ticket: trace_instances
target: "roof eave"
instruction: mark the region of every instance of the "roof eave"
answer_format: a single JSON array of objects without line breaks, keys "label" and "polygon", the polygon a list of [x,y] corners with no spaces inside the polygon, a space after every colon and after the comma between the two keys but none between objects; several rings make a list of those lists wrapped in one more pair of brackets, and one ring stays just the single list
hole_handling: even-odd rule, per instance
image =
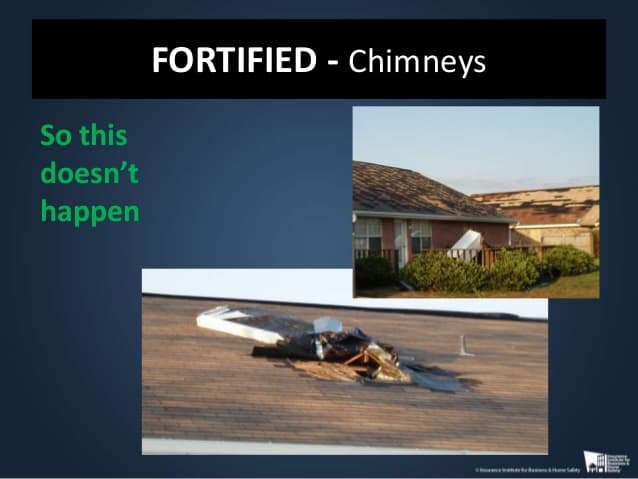
[{"label": "roof eave", "polygon": [[447,215],[429,214],[406,212],[389,212],[362,210],[354,210],[354,212],[357,216],[361,216],[381,218],[415,219],[420,220],[453,221],[478,222],[491,223],[499,223],[514,224],[518,222],[515,219],[506,217],[490,216],[467,216]]},{"label": "roof eave", "polygon": [[515,229],[540,229],[563,228],[569,228],[581,227],[586,226],[578,223],[558,223],[554,224],[548,223],[541,224],[519,224],[514,226]]}]

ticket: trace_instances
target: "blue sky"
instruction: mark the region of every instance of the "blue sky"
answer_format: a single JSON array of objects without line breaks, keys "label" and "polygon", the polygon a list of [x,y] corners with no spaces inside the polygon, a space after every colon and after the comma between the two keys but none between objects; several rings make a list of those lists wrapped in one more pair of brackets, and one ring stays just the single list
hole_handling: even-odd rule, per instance
[{"label": "blue sky", "polygon": [[467,194],[476,193],[580,185],[599,184],[599,107],[355,107],[353,113],[353,151],[355,160],[401,167],[417,171]]}]

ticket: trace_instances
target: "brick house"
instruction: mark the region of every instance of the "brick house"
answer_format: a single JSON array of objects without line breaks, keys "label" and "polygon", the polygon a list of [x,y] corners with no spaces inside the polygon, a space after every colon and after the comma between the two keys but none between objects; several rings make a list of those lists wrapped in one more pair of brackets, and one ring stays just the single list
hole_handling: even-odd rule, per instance
[{"label": "brick house", "polygon": [[476,194],[471,196],[484,204],[496,207],[505,214],[518,221],[512,226],[512,245],[553,246],[563,244],[569,244],[597,256],[598,249],[597,234],[600,225],[599,210],[600,189],[598,185],[581,186]]},{"label": "brick house", "polygon": [[509,224],[516,221],[505,216],[492,206],[483,204],[464,194],[411,170],[377,164],[353,161],[353,247],[356,258],[373,253],[381,254],[401,269],[412,257],[427,249],[449,249],[469,228],[482,234],[484,243],[495,248],[509,245]]}]

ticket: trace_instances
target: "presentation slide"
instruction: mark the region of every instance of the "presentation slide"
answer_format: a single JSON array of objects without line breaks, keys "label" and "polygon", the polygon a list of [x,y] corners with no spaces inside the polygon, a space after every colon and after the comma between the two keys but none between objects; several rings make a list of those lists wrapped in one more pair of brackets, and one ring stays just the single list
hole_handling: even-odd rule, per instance
[{"label": "presentation slide", "polygon": [[7,184],[2,193],[10,210],[5,237],[8,269],[3,298],[0,476],[33,478],[378,477],[638,477],[638,390],[635,370],[638,335],[633,304],[635,226],[626,210],[635,176],[638,69],[631,56],[638,41],[634,3],[597,1],[363,1],[115,2],[94,4],[72,0],[59,3],[29,1],[9,6],[3,18]]}]

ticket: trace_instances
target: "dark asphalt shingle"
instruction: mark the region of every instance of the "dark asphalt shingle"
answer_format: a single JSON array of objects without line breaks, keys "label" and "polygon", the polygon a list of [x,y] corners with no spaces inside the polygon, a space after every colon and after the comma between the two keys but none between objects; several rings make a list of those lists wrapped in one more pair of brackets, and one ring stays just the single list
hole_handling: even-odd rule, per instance
[{"label": "dark asphalt shingle", "polygon": [[468,196],[445,185],[411,170],[377,164],[353,161],[353,210],[360,211],[395,213],[405,213],[482,218],[489,217],[506,218],[495,207],[481,203]]}]

